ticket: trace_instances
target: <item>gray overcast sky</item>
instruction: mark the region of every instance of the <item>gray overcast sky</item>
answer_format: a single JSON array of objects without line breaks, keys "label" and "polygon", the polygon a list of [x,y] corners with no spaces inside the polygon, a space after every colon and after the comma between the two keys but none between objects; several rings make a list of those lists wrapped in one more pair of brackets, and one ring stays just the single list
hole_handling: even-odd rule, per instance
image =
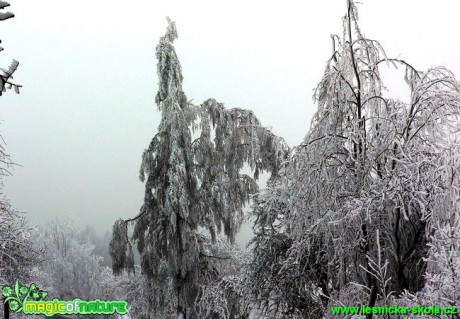
[{"label": "gray overcast sky", "polygon": [[[137,179],[142,152],[156,132],[160,117],[154,102],[157,87],[155,47],[166,26],[165,16],[170,16],[177,24],[179,35],[176,47],[185,78],[184,88],[188,98],[199,104],[210,96],[225,103],[227,107],[240,107],[252,109],[265,126],[269,126],[292,146],[300,143],[307,130],[316,107],[312,101],[313,89],[319,81],[332,48],[330,34],[341,33],[342,17],[346,10],[346,0],[224,1],[122,0],[40,0],[9,0],[15,18],[1,23],[1,38],[5,49],[0,56],[0,64],[7,67],[13,57],[21,62],[15,80],[24,86],[20,95],[9,92],[0,98],[1,131],[13,160],[22,165],[14,170],[14,176],[6,179],[4,192],[16,207],[29,212],[28,216],[35,224],[50,216],[68,216],[86,223],[92,223],[100,230],[110,229],[115,219],[131,217],[137,214],[143,201],[143,184]],[[460,6],[457,0],[364,0],[359,4],[361,28],[366,36],[380,41],[389,56],[398,56],[422,70],[435,65],[445,65],[460,77],[460,23],[458,16]],[[402,81],[394,81],[392,72],[386,83],[399,94],[404,94]]]}]

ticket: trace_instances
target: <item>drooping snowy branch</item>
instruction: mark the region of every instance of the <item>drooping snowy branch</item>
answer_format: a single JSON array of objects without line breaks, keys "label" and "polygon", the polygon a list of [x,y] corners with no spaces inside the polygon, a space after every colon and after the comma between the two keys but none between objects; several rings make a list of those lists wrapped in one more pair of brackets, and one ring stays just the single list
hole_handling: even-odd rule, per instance
[{"label": "drooping snowy branch", "polygon": [[[20,87],[23,85],[16,84],[10,81],[13,77],[13,73],[18,69],[19,62],[14,59],[8,69],[0,68],[2,72],[0,76],[0,95],[8,89],[14,88],[15,92],[19,94]],[[14,15],[10,12],[0,12],[0,21],[2,21],[14,17]],[[10,4],[4,1],[0,1],[0,11],[6,7]],[[4,50],[0,46],[0,51]]]},{"label": "drooping snowy branch", "polygon": [[[221,232],[232,242],[243,221],[243,208],[258,189],[255,181],[261,172],[276,174],[289,153],[289,149],[285,142],[263,126],[251,111],[236,108],[228,109],[211,98],[199,106],[188,102],[182,87],[182,70],[173,45],[177,35],[176,24],[168,19],[168,27],[165,35],[161,38],[156,50],[159,85],[156,102],[163,115],[157,133],[142,156],[140,178],[145,184],[145,197],[140,213],[130,221],[134,225],[133,238],[141,255],[142,271],[153,280],[159,275],[161,265],[166,261],[173,283],[173,290],[177,299],[177,313],[193,318],[195,310],[194,304],[199,292],[199,286],[207,277],[203,272],[213,272],[209,256],[206,252],[204,246],[208,239],[199,233],[203,228],[209,231],[213,243]],[[115,272],[127,267],[125,262],[130,245],[122,238],[127,238],[126,223],[117,221],[114,234],[112,254]],[[243,174],[242,169],[246,164],[255,172],[253,177]],[[196,130],[200,136],[192,141],[192,134]]]},{"label": "drooping snowy branch", "polygon": [[[321,318],[331,305],[384,303],[405,291],[418,292],[431,284],[424,278],[433,250],[428,249],[434,240],[430,235],[439,231],[438,222],[444,222],[457,215],[454,203],[460,199],[457,191],[459,187],[457,157],[452,150],[457,148],[460,110],[460,86],[452,73],[443,67],[432,68],[424,72],[418,71],[404,60],[388,58],[378,42],[365,37],[358,25],[357,9],[352,0],[347,0],[348,8],[344,21],[343,37],[333,36],[333,53],[314,95],[318,108],[304,142],[295,149],[293,156],[277,183],[271,184],[267,195],[259,198],[254,211],[257,218],[256,227],[253,291],[265,313],[282,316],[285,311],[293,318],[316,318],[309,309],[317,309]],[[405,68],[405,80],[410,90],[410,103],[382,96],[384,86],[379,70],[383,64]],[[260,279],[259,273],[267,273],[276,285]]]}]

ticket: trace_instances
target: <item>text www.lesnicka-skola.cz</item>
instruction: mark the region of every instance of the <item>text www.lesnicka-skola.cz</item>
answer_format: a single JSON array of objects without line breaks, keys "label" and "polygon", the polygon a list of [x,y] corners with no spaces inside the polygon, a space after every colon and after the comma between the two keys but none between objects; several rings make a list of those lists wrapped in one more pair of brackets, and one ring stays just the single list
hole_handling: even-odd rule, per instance
[{"label": "text www.lesnicka-skola.cz", "polygon": [[402,306],[376,306],[372,307],[365,305],[359,306],[335,306],[331,307],[331,311],[332,315],[351,315],[349,314],[363,315],[371,314],[378,315],[458,315],[458,310],[456,306],[449,306],[441,307],[433,305],[428,306],[424,306],[420,305],[410,307]]}]

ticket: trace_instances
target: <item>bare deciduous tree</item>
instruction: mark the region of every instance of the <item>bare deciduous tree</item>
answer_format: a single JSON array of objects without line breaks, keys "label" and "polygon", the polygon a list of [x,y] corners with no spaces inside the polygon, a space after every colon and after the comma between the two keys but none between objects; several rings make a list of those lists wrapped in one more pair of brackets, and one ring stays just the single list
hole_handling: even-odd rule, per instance
[{"label": "bare deciduous tree", "polygon": [[[10,284],[17,278],[26,278],[29,268],[36,257],[37,252],[33,249],[32,244],[29,238],[31,229],[27,224],[25,218],[21,216],[21,212],[13,208],[7,198],[3,197],[0,192],[0,231],[0,285],[6,284]],[[10,169],[13,164],[8,153],[6,151],[5,144],[0,134],[0,190],[3,189],[3,176],[11,175]],[[20,86],[9,82],[18,65],[18,61],[13,61],[8,70],[2,70],[4,75],[0,75],[0,94],[5,90],[5,86],[9,88],[14,87],[18,94]],[[15,16],[10,12],[0,12],[0,22]],[[0,11],[10,5],[6,2],[0,1]],[[0,47],[0,51],[4,49]]]},{"label": "bare deciduous tree", "polygon": [[[455,203],[459,201],[457,155],[453,155],[452,150],[458,142],[460,107],[460,86],[452,73],[444,67],[435,67],[423,72],[416,70],[404,60],[389,58],[378,41],[365,37],[359,28],[357,8],[352,0],[347,0],[347,13],[344,18],[344,36],[332,36],[333,52],[314,96],[318,109],[305,140],[296,150],[281,179],[272,185],[268,194],[260,198],[254,210],[257,217],[253,274],[253,290],[266,314],[295,318],[321,318],[328,312],[331,305],[367,304],[371,306],[387,302],[407,291],[414,293],[426,287],[427,262],[438,249],[429,248],[433,241],[432,235],[446,228],[435,227],[439,222],[453,226],[458,214]],[[410,103],[386,97],[382,94],[384,87],[380,72],[383,65],[401,68],[405,71],[404,79],[410,90]],[[262,278],[261,273],[270,275],[274,282],[268,282]]]}]

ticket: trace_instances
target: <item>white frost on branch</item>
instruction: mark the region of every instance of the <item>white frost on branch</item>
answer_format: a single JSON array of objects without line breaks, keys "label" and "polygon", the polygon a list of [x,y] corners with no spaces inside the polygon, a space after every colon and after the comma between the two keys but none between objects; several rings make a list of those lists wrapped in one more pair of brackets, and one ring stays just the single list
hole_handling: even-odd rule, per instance
[{"label": "white frost on branch", "polygon": [[[332,305],[379,304],[390,302],[403,293],[434,289],[434,278],[444,278],[450,286],[459,279],[455,267],[448,274],[432,264],[435,259],[441,262],[449,260],[441,256],[451,256],[440,247],[457,247],[459,241],[451,236],[450,244],[442,244],[440,240],[446,230],[445,222],[458,230],[458,224],[452,223],[458,215],[460,198],[458,134],[460,127],[460,87],[452,72],[443,67],[432,68],[424,72],[418,71],[404,60],[388,58],[379,42],[365,37],[358,26],[356,6],[352,0],[347,0],[349,10],[344,18],[344,30],[342,38],[333,35],[333,52],[314,95],[318,108],[304,142],[296,148],[292,158],[280,178],[269,185],[269,191],[257,197],[253,210],[256,218],[252,285],[257,305],[267,315],[279,315],[288,318],[321,318],[326,315]],[[410,90],[410,102],[406,103],[382,96],[383,83],[379,70],[382,63],[405,69],[405,80]],[[443,293],[454,298],[459,298],[447,288]]]},{"label": "white frost on branch", "polygon": [[[239,108],[227,109],[222,104],[211,98],[200,105],[195,105],[188,101],[182,87],[182,70],[172,42],[178,37],[175,23],[168,19],[168,27],[166,33],[160,40],[156,50],[159,89],[155,101],[161,113],[161,123],[148,148],[143,153],[139,177],[145,184],[144,203],[137,217],[127,221],[134,225],[132,240],[136,243],[141,256],[142,271],[153,281],[157,280],[162,263],[166,262],[173,285],[174,298],[179,312],[183,311],[187,318],[194,318],[195,302],[199,294],[200,286],[210,280],[215,271],[210,260],[215,258],[206,254],[205,247],[208,242],[215,242],[218,234],[222,233],[232,242],[243,221],[244,215],[243,208],[258,189],[256,181],[261,172],[269,172],[276,175],[290,151],[286,143],[261,124],[253,112]],[[132,259],[127,254],[130,248],[126,225],[118,221],[115,226],[111,249],[115,272],[121,272]],[[254,175],[249,176],[240,172],[246,164],[252,168]],[[209,231],[211,240],[199,233],[201,228]],[[197,139],[192,140],[192,132],[199,131]]]}]

